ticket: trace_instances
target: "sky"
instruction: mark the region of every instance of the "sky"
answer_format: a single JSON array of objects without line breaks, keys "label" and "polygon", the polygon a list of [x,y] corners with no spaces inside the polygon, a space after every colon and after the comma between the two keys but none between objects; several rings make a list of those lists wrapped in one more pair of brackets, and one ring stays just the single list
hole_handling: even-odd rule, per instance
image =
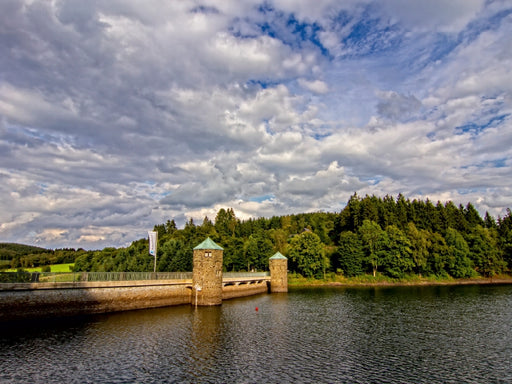
[{"label": "sky", "polygon": [[481,215],[504,216],[512,203],[512,0],[385,0],[275,0],[263,1],[218,0],[176,1],[138,0],[1,0],[0,9],[0,242],[15,242],[50,248],[101,249],[108,246],[121,247],[146,236],[153,226],[174,219],[180,228],[190,218],[200,225],[205,216],[213,220],[220,208],[233,208],[237,217],[243,219],[319,211],[340,212],[353,194],[397,197],[401,192],[406,198],[474,205]]}]

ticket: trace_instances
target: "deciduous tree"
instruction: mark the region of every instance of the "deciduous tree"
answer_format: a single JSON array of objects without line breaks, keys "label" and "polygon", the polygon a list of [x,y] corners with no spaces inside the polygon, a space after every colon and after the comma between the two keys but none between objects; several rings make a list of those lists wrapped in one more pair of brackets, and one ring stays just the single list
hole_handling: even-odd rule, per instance
[{"label": "deciduous tree", "polygon": [[319,236],[310,231],[305,231],[293,237],[290,241],[290,248],[289,252],[290,260],[296,268],[298,273],[306,277],[321,277],[327,266],[327,265],[324,255],[324,247],[320,240]]},{"label": "deciduous tree", "polygon": [[362,241],[364,249],[366,250],[367,260],[372,269],[373,275],[375,278],[379,266],[381,266],[383,262],[382,250],[383,250],[386,242],[385,238],[386,234],[376,221],[364,220],[362,225],[359,229],[359,235]]}]

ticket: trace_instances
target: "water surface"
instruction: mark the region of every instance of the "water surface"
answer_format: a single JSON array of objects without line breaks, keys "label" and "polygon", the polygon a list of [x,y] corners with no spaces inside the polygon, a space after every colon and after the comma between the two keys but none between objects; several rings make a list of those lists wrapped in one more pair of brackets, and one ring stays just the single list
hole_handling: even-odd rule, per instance
[{"label": "water surface", "polygon": [[512,286],[441,286],[437,287],[354,288],[333,287],[293,289],[287,294],[262,295],[226,301],[219,307],[198,308],[183,306],[60,320],[28,322],[11,325],[2,324],[0,340],[0,383],[377,383],[512,383]]}]

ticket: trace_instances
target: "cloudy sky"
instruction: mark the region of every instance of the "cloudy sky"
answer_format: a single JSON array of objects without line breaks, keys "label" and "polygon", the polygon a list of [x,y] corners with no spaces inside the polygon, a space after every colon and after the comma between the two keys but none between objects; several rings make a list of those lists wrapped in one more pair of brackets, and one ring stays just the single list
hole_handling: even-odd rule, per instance
[{"label": "cloudy sky", "polygon": [[402,194],[408,198],[474,203],[481,214],[504,215],[512,203],[512,4],[511,0],[393,0],[383,1],[294,0],[248,1],[230,0],[165,1],[149,0],[1,0],[0,9],[0,241],[32,244],[50,248],[70,247],[92,249],[125,245],[147,235],[147,229],[174,218],[180,227],[190,217],[200,224],[205,216],[214,219],[218,209],[232,207],[239,219],[317,211],[339,212],[353,193],[382,196]]}]

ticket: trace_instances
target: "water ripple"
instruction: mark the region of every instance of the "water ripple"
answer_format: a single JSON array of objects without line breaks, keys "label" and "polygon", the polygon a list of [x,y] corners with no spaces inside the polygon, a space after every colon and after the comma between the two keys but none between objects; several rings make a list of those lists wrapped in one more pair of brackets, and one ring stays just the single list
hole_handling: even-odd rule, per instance
[{"label": "water ripple", "polygon": [[221,307],[197,308],[186,306],[99,316],[55,322],[32,322],[4,328],[0,337],[0,383],[9,383],[295,383],[512,383],[512,331],[512,286],[499,287],[450,287],[342,289],[336,288],[295,289],[288,294],[264,295],[227,301]]}]

